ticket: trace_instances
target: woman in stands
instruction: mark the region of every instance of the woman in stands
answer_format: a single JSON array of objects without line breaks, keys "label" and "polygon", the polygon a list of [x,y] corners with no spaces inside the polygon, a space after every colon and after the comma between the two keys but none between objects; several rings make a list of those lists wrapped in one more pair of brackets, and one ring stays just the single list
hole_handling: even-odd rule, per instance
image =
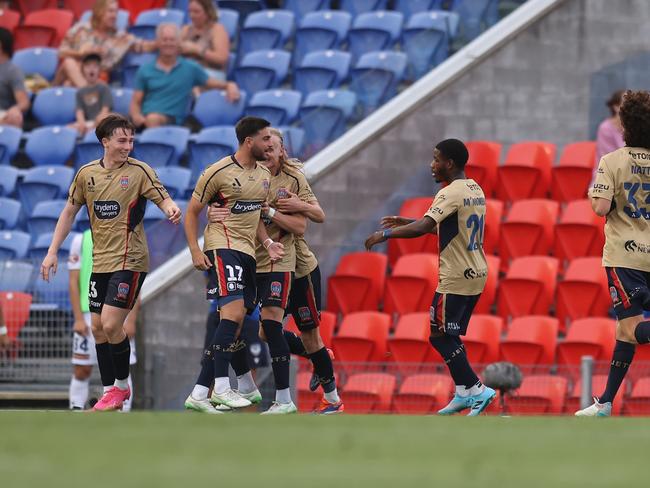
[{"label": "woman in stands", "polygon": [[620,148],[625,145],[623,138],[623,128],[619,116],[619,112],[622,101],[624,90],[618,90],[612,94],[606,104],[612,115],[603,121],[599,126],[597,134],[597,146],[596,163],[598,163],[603,156]]},{"label": "woman in stands", "polygon": [[189,2],[188,11],[191,23],[183,27],[181,34],[181,53],[186,57],[193,59],[203,66],[208,73],[209,77],[226,81],[226,70],[230,48],[229,38],[224,26],[218,23],[218,12],[212,0],[193,0]]}]

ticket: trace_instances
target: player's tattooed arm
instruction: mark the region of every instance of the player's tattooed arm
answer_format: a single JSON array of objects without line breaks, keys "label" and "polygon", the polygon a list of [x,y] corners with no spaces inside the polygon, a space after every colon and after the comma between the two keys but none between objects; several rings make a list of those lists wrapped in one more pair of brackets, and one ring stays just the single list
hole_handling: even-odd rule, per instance
[{"label": "player's tattooed arm", "polygon": [[291,214],[300,213],[310,220],[316,223],[323,223],[325,220],[325,213],[317,201],[310,201],[308,202],[301,199],[295,193],[287,192],[288,196],[287,198],[280,199],[277,201],[276,208],[285,214],[293,213]]},{"label": "player's tattooed arm", "polygon": [[268,234],[265,226],[261,218],[258,223],[257,231],[256,233],[258,241],[260,242],[267,251],[270,257],[272,262],[278,261],[285,255],[284,246],[280,242],[276,242],[271,239]]},{"label": "player's tattooed arm", "polygon": [[204,208],[204,204],[192,197],[189,201],[185,217],[184,227],[186,238],[191,254],[194,267],[199,270],[204,271],[210,268],[212,264],[209,259],[201,249],[198,243],[198,217]]},{"label": "player's tattooed arm", "polygon": [[165,198],[158,206],[163,213],[167,216],[168,220],[174,224],[180,223],[181,219],[181,211],[177,204],[170,198]]},{"label": "player's tattooed arm", "polygon": [[51,243],[46,256],[41,265],[40,273],[43,280],[49,283],[50,273],[55,274],[58,266],[58,259],[57,254],[61,245],[70,232],[76,216],[81,207],[81,205],[68,201],[65,206],[60,215],[55,228]]},{"label": "player's tattooed arm", "polygon": [[436,228],[436,222],[431,218],[427,216],[404,225],[375,232],[368,237],[365,242],[365,246],[367,250],[371,250],[374,245],[384,242],[390,238],[415,238],[433,232]]}]

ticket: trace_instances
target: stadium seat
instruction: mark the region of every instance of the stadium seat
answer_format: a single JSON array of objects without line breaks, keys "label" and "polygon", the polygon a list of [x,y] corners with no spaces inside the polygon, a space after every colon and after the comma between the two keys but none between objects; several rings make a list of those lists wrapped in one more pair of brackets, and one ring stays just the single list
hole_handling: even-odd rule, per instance
[{"label": "stadium seat", "polygon": [[352,16],[347,12],[335,10],[323,10],[308,13],[303,17],[296,32],[294,45],[293,64],[295,67],[300,65],[305,55],[310,52],[332,49],[338,49],[347,38],[348,32],[351,26]]},{"label": "stadium seat", "polygon": [[295,68],[293,72],[293,83],[294,89],[306,96],[310,93],[320,90],[333,89],[337,88],[348,78],[349,74],[351,59],[350,53],[334,50],[325,50],[307,53],[303,59],[299,67]]},{"label": "stadium seat", "polygon": [[[7,125],[0,125],[0,150],[1,154],[0,161],[0,165],[9,165],[18,150],[23,132],[19,128]],[[4,179],[0,178],[0,182]]]},{"label": "stadium seat", "polygon": [[502,201],[491,199],[486,199],[486,210],[483,247],[485,254],[495,254],[497,251],[501,234],[501,226],[503,215],[504,205]]},{"label": "stadium seat", "polygon": [[247,53],[257,50],[262,46],[266,49],[282,49],[293,33],[294,29],[294,13],[289,10],[266,9],[258,12],[252,13],[247,17],[239,34],[238,45],[238,58],[242,58]]},{"label": "stadium seat", "polygon": [[239,66],[235,69],[234,76],[235,80],[241,89],[245,91],[250,95],[260,91],[279,87],[284,81],[288,73],[291,57],[290,52],[279,50],[258,50],[246,54],[240,62]]},{"label": "stadium seat", "polygon": [[400,414],[431,414],[444,407],[448,402],[454,389],[454,385],[452,380],[447,374],[417,374],[406,377],[399,387],[398,391],[393,398],[393,411]]},{"label": "stadium seat", "polygon": [[122,87],[131,89],[135,88],[135,81],[137,72],[140,67],[157,59],[155,53],[137,53],[129,52],[125,55],[121,65],[121,75]]},{"label": "stadium seat", "polygon": [[446,59],[449,54],[449,31],[447,18],[440,12],[431,11],[419,13],[412,15],[404,28],[402,36],[402,49],[408,56],[407,78],[411,80],[417,80]]},{"label": "stadium seat", "polygon": [[487,199],[494,195],[495,187],[497,180],[497,171],[502,147],[500,143],[489,141],[472,141],[465,143],[469,153],[469,158],[465,170],[466,176],[475,180],[482,188]]},{"label": "stadium seat", "polygon": [[23,22],[23,26],[46,27],[52,28],[55,32],[52,47],[57,47],[61,42],[72,25],[74,20],[74,16],[72,12],[62,9],[51,8],[35,11],[33,11],[26,15]]},{"label": "stadium seat", "polygon": [[77,232],[84,232],[90,228],[90,221],[87,209],[81,209],[77,214],[74,224],[73,229]]},{"label": "stadium seat", "polygon": [[302,96],[299,92],[291,90],[284,90],[277,89],[273,90],[265,90],[254,93],[245,111],[246,115],[258,116],[268,120],[272,126],[288,125],[294,121],[298,113]]},{"label": "stadium seat", "polygon": [[392,401],[392,397],[396,384],[396,379],[394,375],[383,373],[358,373],[350,376],[344,385],[343,392],[345,403],[346,412],[351,413],[389,413]]},{"label": "stadium seat", "polygon": [[496,302],[498,282],[499,282],[500,264],[501,261],[499,257],[491,255],[486,255],[486,258],[488,266],[488,275],[485,287],[477,304],[474,310],[474,313],[482,313],[486,314],[492,312],[492,305]]},{"label": "stadium seat", "polygon": [[[154,167],[171,165],[174,166],[178,165],[181,157],[185,152],[188,144],[190,132],[189,128],[169,125],[145,129],[141,134],[139,139],[134,148],[134,153],[136,158],[145,162]],[[174,149],[171,155],[166,151],[159,153],[161,145],[170,146]]]},{"label": "stadium seat", "polygon": [[[127,31],[130,22],[129,15],[129,11],[124,9],[119,9],[117,14],[116,27],[119,32]],[[90,9],[85,11],[80,18],[80,22],[90,22],[92,16],[92,12]]]},{"label": "stadium seat", "polygon": [[562,376],[541,375],[524,376],[521,386],[513,395],[508,398],[507,407],[509,413],[524,414],[559,414],[563,412],[567,393],[568,380]]},{"label": "stadium seat", "polygon": [[32,113],[41,125],[64,125],[75,121],[76,97],[76,89],[69,87],[57,87],[43,89],[36,94],[33,104]]},{"label": "stadium seat", "polygon": [[502,266],[506,266],[509,260],[518,257],[536,255],[549,255],[552,248],[554,237],[554,226],[557,220],[559,208],[559,204],[553,200],[532,199],[528,200],[521,200],[514,202],[505,220],[501,225],[501,236],[499,250],[499,254],[502,259]]},{"label": "stadium seat", "polygon": [[7,231],[9,230],[0,232],[0,259],[8,260],[11,259],[21,259],[26,257],[30,241],[30,235],[24,232],[17,230]]},{"label": "stadium seat", "polygon": [[438,282],[438,256],[433,254],[408,254],[400,257],[394,267],[392,273],[386,280],[386,287],[383,301],[385,313],[401,315],[407,313],[428,311]]},{"label": "stadium seat", "polygon": [[348,34],[348,49],[356,62],[363,54],[375,51],[379,51],[390,50],[401,36],[402,30],[402,26],[404,19],[402,14],[398,12],[381,10],[375,10],[359,14],[354,20],[351,28]]},{"label": "stadium seat", "polygon": [[58,219],[66,203],[66,199],[60,199],[56,200],[51,200],[41,201],[37,203],[27,221],[27,227],[34,241],[37,235],[54,232]]},{"label": "stadium seat", "polygon": [[502,359],[516,364],[525,372],[530,372],[542,369],[547,369],[553,364],[557,342],[559,324],[557,319],[549,316],[538,315],[515,318],[509,326],[506,338],[501,342],[500,349]]},{"label": "stadium seat", "polygon": [[568,144],[564,147],[558,165],[552,168],[551,197],[556,200],[564,202],[586,198],[589,185],[592,179],[596,163],[596,143],[593,141],[583,141]]},{"label": "stadium seat", "polygon": [[386,361],[387,341],[390,323],[389,315],[375,311],[373,312],[358,312],[349,314],[344,317],[337,334],[332,338],[332,348],[338,361],[342,363],[353,362],[377,362]]},{"label": "stadium seat", "polygon": [[147,204],[143,218],[143,225],[146,232],[149,235],[151,228],[159,222],[168,220],[165,215],[156,205],[151,203],[147,203]]},{"label": "stadium seat", "polygon": [[[438,239],[436,235],[430,234],[421,237],[412,239],[390,239],[388,242],[388,254],[389,262],[392,266],[400,256],[415,253],[438,253]],[[416,219],[420,219],[428,210],[431,206],[434,197],[417,197],[404,200],[399,212],[400,216]]]},{"label": "stadium seat", "polygon": [[549,147],[549,143],[531,142],[522,142],[511,145],[503,165],[497,168],[498,182],[496,190],[497,198],[506,201],[513,201],[534,198],[546,198],[550,183],[551,175],[552,156],[554,149]]},{"label": "stadium seat", "polygon": [[471,364],[489,364],[499,360],[500,343],[500,339],[504,326],[503,319],[499,316],[475,314],[471,317],[466,335],[462,338],[466,351],[468,359]]},{"label": "stadium seat", "polygon": [[29,216],[38,202],[45,200],[52,200],[66,197],[74,175],[74,169],[62,166],[41,166],[26,171],[23,180],[17,185],[17,191],[25,213]]},{"label": "stadium seat", "polygon": [[629,396],[625,399],[624,412],[628,415],[642,415],[647,416],[650,412],[650,377],[643,377],[636,381]]},{"label": "stadium seat", "polygon": [[54,28],[45,26],[27,25],[20,25],[15,28],[13,33],[14,41],[14,48],[17,50],[21,50],[30,48],[47,47],[56,47],[55,41],[57,33]]},{"label": "stadium seat", "polygon": [[189,150],[190,168],[192,172],[191,186],[197,181],[199,176],[204,169],[211,164],[235,152],[238,146],[238,142],[236,136],[235,131],[233,126],[217,126],[202,129],[198,134],[194,142],[190,145]]},{"label": "stadium seat", "polygon": [[556,315],[563,325],[580,318],[591,317],[607,317],[611,302],[606,273],[601,264],[601,258],[594,257],[577,258],[570,262],[563,280],[557,284]]},{"label": "stadium seat", "polygon": [[190,188],[191,170],[183,167],[159,167],[156,171],[161,182],[169,192],[170,197],[174,199],[183,197],[186,191]]},{"label": "stadium seat", "polygon": [[340,0],[340,9],[349,12],[355,17],[365,13],[380,10],[385,10],[387,7],[387,0]]},{"label": "stadium seat", "polygon": [[[16,340],[21,330],[29,319],[31,303],[32,303],[32,295],[17,291],[4,291],[0,293],[0,305],[2,308],[6,326],[7,326],[7,334],[10,339]],[[3,280],[0,277],[0,282]]]},{"label": "stadium seat", "polygon": [[78,133],[74,128],[56,126],[48,126],[35,129],[28,134],[25,149],[27,155],[35,166],[43,166],[48,165],[52,166],[63,165],[70,159],[73,153]]},{"label": "stadium seat", "polygon": [[134,90],[127,88],[113,88],[111,91],[113,100],[113,104],[112,111],[124,115],[128,115],[131,101],[133,94]]},{"label": "stadium seat", "polygon": [[224,8],[220,7],[218,11],[218,22],[222,24],[228,35],[230,41],[232,45],[238,37],[239,29],[239,14],[236,10]]},{"label": "stadium seat", "polygon": [[307,158],[316,153],[328,144],[342,135],[346,129],[346,124],[352,116],[357,100],[355,93],[345,90],[319,90],[308,95],[300,109],[300,120],[305,132],[307,143],[305,150]]},{"label": "stadium seat", "polygon": [[39,74],[48,81],[52,81],[55,75],[59,61],[57,49],[46,47],[35,47],[15,51],[11,61],[22,70],[25,75]]},{"label": "stadium seat", "polygon": [[505,277],[500,281],[497,305],[497,314],[505,318],[510,316],[519,317],[527,315],[548,314],[555,294],[556,282],[558,271],[558,262],[556,258],[537,256],[516,258],[511,264]]},{"label": "stadium seat", "polygon": [[221,90],[208,90],[200,94],[193,107],[192,114],[203,127],[207,127],[225,125],[235,125],[238,120],[242,117],[247,101],[247,94],[242,91],[237,102],[230,102],[226,97],[225,91]]},{"label": "stadium seat", "polygon": [[398,85],[405,75],[407,59],[405,53],[389,51],[378,51],[363,54],[352,71],[352,80],[351,87],[357,94],[364,116],[373,111],[396,95]]},{"label": "stadium seat", "polygon": [[5,197],[0,197],[0,230],[14,230],[18,224],[21,213],[21,205],[19,201]]},{"label": "stadium seat", "polygon": [[62,255],[59,260],[58,268],[56,273],[51,275],[48,283],[38,277],[34,282],[33,295],[34,302],[42,304],[47,304],[54,309],[67,311],[71,310],[69,288],[69,279],[68,262]]},{"label": "stadium seat", "polygon": [[[334,334],[334,330],[336,325],[336,315],[330,312],[322,311],[320,319],[319,331],[322,339],[326,347],[331,348],[331,345]],[[288,315],[286,324],[284,325],[284,329],[294,332],[297,336],[301,334],[292,315]]]},{"label": "stadium seat", "polygon": [[453,0],[452,10],[457,13],[460,19],[459,33],[465,42],[471,41],[481,34],[483,25],[486,17],[490,0]]},{"label": "stadium seat", "polygon": [[[12,261],[2,259],[0,262],[0,291],[17,292],[25,292],[31,289],[31,285],[34,275],[34,265],[30,263],[21,261]],[[0,241],[2,240],[0,233]],[[7,319],[6,314],[4,319]]]},{"label": "stadium seat", "polygon": [[328,310],[337,313],[348,314],[352,312],[377,310],[380,298],[384,290],[387,259],[385,254],[370,252],[357,252],[344,255],[339,262],[335,272],[328,280]]},{"label": "stadium seat", "polygon": [[0,165],[0,196],[11,196],[14,192],[19,172],[16,168],[9,166],[4,165]]},{"label": "stadium seat", "polygon": [[263,0],[218,0],[219,9],[226,8],[233,10],[239,13],[240,26],[249,15],[264,9],[265,5]]},{"label": "stadium seat", "polygon": [[558,222],[555,227],[555,243],[553,255],[562,260],[571,260],[578,257],[589,256],[601,256],[605,241],[604,232],[605,218],[597,216],[593,211],[590,199],[570,201],[564,209]]},{"label": "stadium seat", "polygon": [[429,343],[430,329],[430,318],[428,312],[403,314],[398,321],[393,335],[389,337],[387,343],[391,359],[395,364],[397,371],[404,375],[418,372],[426,364],[442,364],[442,359]]},{"label": "stadium seat", "polygon": [[174,9],[150,9],[141,12],[137,17],[134,24],[128,29],[130,33],[142,39],[151,40],[155,39],[157,26],[162,23],[173,23],[182,26],[185,19],[185,14],[183,11]]},{"label": "stadium seat", "polygon": [[290,156],[294,157],[301,158],[304,151],[305,141],[305,132],[302,128],[290,126],[281,126],[277,128],[283,133],[284,146]]},{"label": "stadium seat", "polygon": [[[48,232],[37,236],[32,242],[28,251],[28,257],[39,263],[43,260],[47,253],[53,237],[53,232]],[[62,262],[67,262],[67,260],[72,242],[76,234],[71,232],[61,245],[58,252],[59,264]]]},{"label": "stadium seat", "polygon": [[331,0],[284,0],[283,4],[283,8],[290,10],[295,14],[297,20],[301,19],[302,17],[311,12],[328,9],[331,7]]},{"label": "stadium seat", "polygon": [[3,8],[5,9],[0,9],[0,27],[4,28],[12,32],[13,32],[20,22],[21,17],[19,12],[14,11],[7,8]]},{"label": "stadium seat", "polygon": [[75,147],[74,156],[76,170],[78,169],[83,165],[102,158],[104,154],[104,148],[99,142],[94,131],[88,131],[77,144]]},{"label": "stadium seat", "polygon": [[394,5],[395,9],[403,14],[405,18],[410,18],[415,14],[434,10],[438,10],[442,8],[442,0],[395,0]]},{"label": "stadium seat", "polygon": [[615,342],[616,323],[613,319],[596,317],[579,319],[571,323],[565,338],[557,347],[557,362],[560,367],[574,367],[571,369],[567,368],[569,375],[575,378],[580,376],[579,366],[583,356],[591,356],[594,360],[596,369],[600,372],[605,373],[611,359]]},{"label": "stadium seat", "polygon": [[300,371],[296,376],[295,385],[298,402],[296,403],[300,413],[310,413],[315,411],[318,407],[322,394],[320,391],[312,392],[309,388],[309,386],[312,375],[312,371]]},{"label": "stadium seat", "polygon": [[84,13],[92,8],[95,2],[92,0],[63,0],[63,8],[72,12],[76,20],[80,19]]},{"label": "stadium seat", "polygon": [[[581,408],[580,403],[582,388],[582,383],[581,378],[577,377],[568,395],[565,406],[565,413],[572,415]],[[625,378],[619,389],[619,393],[612,405],[612,414],[619,415],[623,412],[624,399],[626,398],[629,387],[629,383]],[[600,395],[605,390],[607,379],[607,374],[592,375],[592,396]]]}]

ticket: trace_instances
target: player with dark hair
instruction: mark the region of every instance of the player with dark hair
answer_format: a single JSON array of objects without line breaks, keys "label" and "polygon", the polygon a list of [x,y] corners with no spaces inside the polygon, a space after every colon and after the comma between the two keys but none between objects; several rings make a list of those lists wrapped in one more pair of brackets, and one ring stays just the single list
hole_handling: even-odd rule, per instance
[{"label": "player with dark hair", "polygon": [[92,410],[119,410],[131,395],[128,384],[129,376],[130,344],[123,326],[126,318],[135,303],[149,266],[147,243],[142,223],[147,200],[153,201],[173,223],[178,224],[182,213],[159,180],[153,169],[145,163],[129,158],[133,145],[135,130],[130,121],[121,115],[111,114],[99,123],[95,132],[104,149],[104,157],[82,166],[77,173],[70,188],[68,200],[58,220],[50,246],[41,266],[41,275],[45,281],[49,281],[50,273],[56,273],[58,263],[57,252],[70,231],[76,215],[83,204],[87,207],[94,242],[92,272],[89,283],[89,307],[99,369],[105,392]]},{"label": "player with dark hair", "polygon": [[465,335],[472,312],[484,288],[488,273],[486,259],[483,250],[483,232],[486,208],[484,192],[474,180],[466,178],[464,168],[468,158],[468,151],[464,144],[456,139],[447,139],[439,143],[433,151],[434,158],[431,165],[433,177],[437,183],[448,183],[436,195],[431,207],[421,219],[415,220],[392,216],[381,219],[384,230],[373,233],[365,242],[366,249],[370,251],[373,246],[390,238],[413,238],[434,232],[438,232],[439,242],[440,278],[430,311],[430,343],[444,359],[456,386],[456,392],[450,403],[437,413],[447,415],[470,409],[468,416],[477,416],[491,403],[496,394],[494,390],[482,384],[470,365],[460,336]]},{"label": "player with dark hair", "polygon": [[575,416],[610,416],[614,399],[634,357],[636,346],[650,343],[650,321],[644,320],[643,311],[650,310],[650,206],[645,205],[650,201],[650,93],[646,91],[626,91],[620,110],[625,146],[602,157],[597,170],[596,177],[589,192],[594,212],[599,216],[606,216],[605,235],[602,264],[606,271],[610,293],[617,318],[616,341],[605,390],[601,396],[596,398],[591,406],[576,412]]}]

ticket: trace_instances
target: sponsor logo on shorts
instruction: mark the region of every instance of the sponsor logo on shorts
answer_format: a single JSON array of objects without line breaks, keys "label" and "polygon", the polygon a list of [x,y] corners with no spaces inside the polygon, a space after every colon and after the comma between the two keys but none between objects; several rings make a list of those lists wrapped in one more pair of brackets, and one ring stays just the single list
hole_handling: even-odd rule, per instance
[{"label": "sponsor logo on shorts", "polygon": [[93,205],[95,216],[99,219],[105,220],[112,219],[116,218],[119,214],[121,209],[119,202],[115,201],[95,201]]},{"label": "sponsor logo on shorts", "polygon": [[207,294],[209,295],[213,295],[217,294],[218,290],[218,288],[216,287],[212,288],[207,289]]},{"label": "sponsor logo on shorts", "polygon": [[281,297],[282,289],[282,285],[279,281],[275,281],[270,283],[270,294],[271,298],[279,298]]},{"label": "sponsor logo on shorts", "polygon": [[122,190],[127,190],[129,185],[129,177],[127,176],[121,176],[120,179],[120,186]]},{"label": "sponsor logo on shorts", "polygon": [[228,282],[227,285],[227,289],[229,292],[233,292],[236,291],[237,287],[235,282]]},{"label": "sponsor logo on shorts", "polygon": [[89,301],[89,305],[93,307],[94,308],[99,308],[101,307],[101,303],[100,302],[92,301],[93,300]]},{"label": "sponsor logo on shorts", "polygon": [[120,282],[117,287],[117,292],[116,299],[126,301],[128,297],[130,286],[128,283]]},{"label": "sponsor logo on shorts", "polygon": [[613,304],[616,305],[620,303],[621,301],[616,288],[613,286],[612,286],[608,289],[610,290],[610,294]]},{"label": "sponsor logo on shorts", "polygon": [[262,205],[262,201],[251,201],[237,200],[231,209],[232,214],[240,214],[257,211],[261,210]]},{"label": "sponsor logo on shorts", "polygon": [[299,307],[298,312],[300,319],[304,322],[308,321],[313,320],[312,313],[311,315],[311,310],[307,307]]},{"label": "sponsor logo on shorts", "polygon": [[459,331],[461,327],[460,327],[459,323],[455,322],[447,322],[445,329],[445,330],[450,331]]}]

